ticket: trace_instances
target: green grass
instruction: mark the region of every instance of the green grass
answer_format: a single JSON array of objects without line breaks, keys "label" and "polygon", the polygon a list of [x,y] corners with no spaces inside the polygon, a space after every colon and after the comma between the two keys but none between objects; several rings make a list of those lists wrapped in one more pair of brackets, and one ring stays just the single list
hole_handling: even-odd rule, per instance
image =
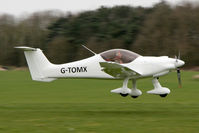
[{"label": "green grass", "polygon": [[[151,81],[151,79],[138,80],[138,88],[142,90],[143,95],[136,99],[129,97],[124,98],[116,94],[110,93],[110,90],[121,86],[123,81],[117,80],[68,79],[61,79],[48,83],[36,82],[31,80],[28,71],[8,71],[0,73],[0,133],[32,133],[98,133],[163,133],[199,133],[199,80],[192,79],[192,75],[199,74],[199,72],[182,71],[183,87],[178,89],[176,73],[173,72],[166,76],[160,79],[161,84],[171,89],[171,94],[164,98],[159,97],[159,96],[146,94],[145,92],[153,88]],[[128,86],[132,86],[130,82]]]}]

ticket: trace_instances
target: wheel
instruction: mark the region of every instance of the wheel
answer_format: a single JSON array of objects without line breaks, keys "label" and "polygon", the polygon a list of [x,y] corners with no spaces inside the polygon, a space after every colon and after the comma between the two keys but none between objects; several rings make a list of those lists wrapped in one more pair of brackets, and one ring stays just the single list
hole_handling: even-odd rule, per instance
[{"label": "wheel", "polygon": [[139,96],[130,96],[133,98],[137,98]]},{"label": "wheel", "polygon": [[160,94],[160,97],[165,97],[169,94]]},{"label": "wheel", "polygon": [[121,96],[124,97],[128,96],[128,92],[127,94],[120,93]]}]

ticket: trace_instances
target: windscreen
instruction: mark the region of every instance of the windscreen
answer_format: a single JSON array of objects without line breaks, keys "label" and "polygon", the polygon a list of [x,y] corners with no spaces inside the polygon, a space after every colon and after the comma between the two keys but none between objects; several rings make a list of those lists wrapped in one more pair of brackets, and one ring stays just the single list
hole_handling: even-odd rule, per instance
[{"label": "windscreen", "polygon": [[121,64],[125,63],[129,63],[136,59],[136,58],[140,56],[139,54],[132,52],[128,50],[120,49],[114,49],[110,50],[103,52],[100,54],[103,59],[107,61],[109,61],[116,62]]}]

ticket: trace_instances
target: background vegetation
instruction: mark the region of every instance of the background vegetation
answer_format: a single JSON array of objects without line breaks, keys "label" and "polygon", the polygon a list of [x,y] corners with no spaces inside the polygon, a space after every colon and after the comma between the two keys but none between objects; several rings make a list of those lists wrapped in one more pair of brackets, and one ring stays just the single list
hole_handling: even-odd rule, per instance
[{"label": "background vegetation", "polygon": [[0,65],[9,65],[22,66],[26,65],[23,53],[12,48],[16,46],[22,45],[41,48],[50,60],[54,63],[61,63],[78,60],[93,55],[80,46],[83,44],[87,46],[94,51],[98,53],[113,48],[121,48],[128,49],[143,55],[167,55],[174,57],[180,50],[181,54],[181,58],[186,61],[186,66],[194,66],[199,65],[199,6],[187,3],[173,7],[163,1],[149,8],[124,6],[118,6],[110,8],[102,7],[93,11],[86,11],[81,13],[75,14],[68,13],[66,14],[60,12],[54,11],[38,12],[26,17],[17,18],[11,15],[5,14],[0,16]]}]

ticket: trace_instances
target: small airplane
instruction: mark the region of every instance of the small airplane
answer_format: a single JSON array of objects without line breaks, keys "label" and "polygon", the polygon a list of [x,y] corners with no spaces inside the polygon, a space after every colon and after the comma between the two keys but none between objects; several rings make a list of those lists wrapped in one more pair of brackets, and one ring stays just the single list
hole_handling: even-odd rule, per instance
[{"label": "small airplane", "polygon": [[[110,50],[97,54],[83,45],[85,48],[94,54],[94,56],[81,60],[63,64],[58,64],[60,65],[50,63],[43,53],[41,49],[37,48],[33,48],[24,46],[15,47],[15,48],[24,50],[25,57],[31,74],[32,79],[38,81],[49,82],[54,80],[58,78],[88,78],[111,79],[123,79],[123,87],[111,90],[112,93],[117,93],[124,97],[128,96],[129,94],[132,98],[136,98],[142,94],[141,90],[137,89],[136,84],[136,80],[142,78],[152,78],[152,83],[155,88],[146,93],[158,95],[162,97],[166,97],[170,93],[170,89],[161,86],[158,80],[159,77],[167,74],[173,69],[177,69],[177,74],[179,85],[181,87],[181,80],[180,71],[179,67],[183,66],[186,63],[180,59],[180,55],[174,58],[170,58],[167,56],[153,57],[155,56],[142,56],[136,53],[132,52],[128,50],[120,49],[114,49]],[[128,80],[132,80],[133,88],[128,88]]]}]

